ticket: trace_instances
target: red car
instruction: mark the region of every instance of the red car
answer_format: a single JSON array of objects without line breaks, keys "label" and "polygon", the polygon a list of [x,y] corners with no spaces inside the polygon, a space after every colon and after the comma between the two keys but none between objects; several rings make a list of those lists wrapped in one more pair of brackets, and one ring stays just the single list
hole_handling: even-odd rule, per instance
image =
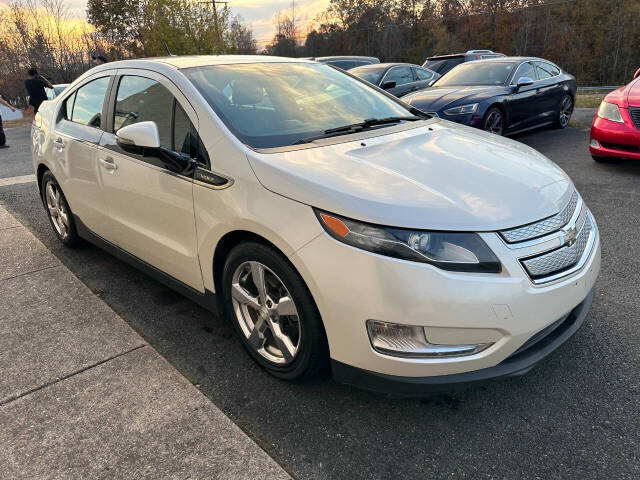
[{"label": "red car", "polygon": [[640,160],[640,68],[635,74],[633,82],[607,95],[601,104],[593,120],[589,149],[594,160],[600,162],[613,158],[626,158]]}]

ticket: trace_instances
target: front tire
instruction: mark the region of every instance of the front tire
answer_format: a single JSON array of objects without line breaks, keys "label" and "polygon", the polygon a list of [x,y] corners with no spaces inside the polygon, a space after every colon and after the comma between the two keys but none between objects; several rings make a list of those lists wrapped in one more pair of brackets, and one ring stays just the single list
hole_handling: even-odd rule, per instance
[{"label": "front tire", "polygon": [[488,110],[485,115],[482,122],[482,129],[487,132],[502,136],[504,131],[505,119],[502,111],[498,108],[495,107]]},{"label": "front tire", "polygon": [[73,247],[78,245],[81,241],[80,237],[78,236],[72,212],[64,195],[56,179],[50,171],[46,171],[43,175],[41,183],[41,197],[53,229],[60,242],[66,246]]},{"label": "front tire", "polygon": [[222,277],[222,291],[225,304],[225,314],[234,327],[245,347],[254,360],[274,376],[286,380],[295,380],[314,377],[324,368],[328,359],[327,342],[320,315],[308,289],[300,276],[287,259],[274,249],[256,242],[238,244],[228,255]]},{"label": "front tire", "polygon": [[559,129],[563,129],[568,126],[574,109],[574,103],[573,99],[569,94],[564,94],[561,101],[557,119],[555,123],[555,127]]}]

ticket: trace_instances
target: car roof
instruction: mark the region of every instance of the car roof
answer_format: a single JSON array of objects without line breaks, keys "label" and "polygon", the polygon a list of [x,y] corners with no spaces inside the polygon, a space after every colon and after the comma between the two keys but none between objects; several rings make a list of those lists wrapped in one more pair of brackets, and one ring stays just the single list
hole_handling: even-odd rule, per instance
[{"label": "car roof", "polygon": [[477,50],[479,51],[470,51],[462,53],[449,54],[435,55],[427,58],[427,60],[445,59],[454,58],[458,58],[470,56],[485,55],[490,55],[498,57],[504,57],[505,55],[501,53],[497,52],[489,51],[483,51]]},{"label": "car roof", "polygon": [[356,67],[357,69],[361,70],[374,69],[389,68],[397,66],[406,66],[423,68],[415,64],[396,62],[398,63],[392,62],[388,62],[386,63],[381,63],[365,65]]},{"label": "car roof", "polygon": [[289,63],[293,62],[306,63],[314,63],[309,60],[284,57],[278,57],[262,55],[192,55],[190,56],[177,56],[155,57],[116,61],[107,63],[100,66],[107,68],[124,68],[156,64],[168,65],[177,69],[202,66],[259,63]]},{"label": "car roof", "polygon": [[528,61],[544,61],[550,63],[554,63],[547,60],[541,58],[535,57],[509,56],[499,57],[482,59],[471,61],[466,63],[470,64],[479,63],[502,63],[506,62],[517,63]]},{"label": "car roof", "polygon": [[379,62],[379,60],[377,57],[363,56],[327,56],[323,57],[316,57],[311,59],[324,62],[329,61],[352,60],[363,60]]}]

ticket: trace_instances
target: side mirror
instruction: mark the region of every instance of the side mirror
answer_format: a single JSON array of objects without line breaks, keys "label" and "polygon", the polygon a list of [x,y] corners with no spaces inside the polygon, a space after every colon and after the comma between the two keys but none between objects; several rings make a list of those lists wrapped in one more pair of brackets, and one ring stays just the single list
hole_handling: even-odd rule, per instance
[{"label": "side mirror", "polygon": [[529,77],[520,77],[517,83],[516,88],[518,89],[523,87],[532,85],[535,81]]},{"label": "side mirror", "polygon": [[168,170],[185,175],[191,175],[195,167],[195,161],[189,157],[160,146],[159,132],[156,123],[152,121],[145,121],[124,127],[116,132],[116,140],[118,144],[123,150],[136,154],[146,156],[157,157],[164,165]]},{"label": "side mirror", "polygon": [[159,134],[157,126],[154,121],[145,121],[142,122],[126,126],[116,132],[116,136],[118,145],[125,149],[128,147],[151,148],[160,148],[160,143]]},{"label": "side mirror", "polygon": [[396,87],[397,83],[394,81],[387,81],[382,83],[381,88],[384,90],[388,90]]},{"label": "side mirror", "polygon": [[639,69],[635,72],[634,76],[634,80],[638,78],[639,76],[640,78],[640,69]]},{"label": "side mirror", "polygon": [[429,87],[433,86],[433,85],[436,81],[438,79],[431,79],[433,80],[429,81],[428,85]]}]

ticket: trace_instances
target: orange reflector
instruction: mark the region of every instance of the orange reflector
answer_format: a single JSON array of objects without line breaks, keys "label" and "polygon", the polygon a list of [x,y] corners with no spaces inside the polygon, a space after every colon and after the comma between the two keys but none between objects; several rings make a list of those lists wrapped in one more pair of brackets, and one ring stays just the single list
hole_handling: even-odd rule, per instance
[{"label": "orange reflector", "polygon": [[345,237],[350,231],[348,227],[340,220],[334,217],[321,213],[320,215],[323,221],[327,227],[337,235],[341,237]]}]

